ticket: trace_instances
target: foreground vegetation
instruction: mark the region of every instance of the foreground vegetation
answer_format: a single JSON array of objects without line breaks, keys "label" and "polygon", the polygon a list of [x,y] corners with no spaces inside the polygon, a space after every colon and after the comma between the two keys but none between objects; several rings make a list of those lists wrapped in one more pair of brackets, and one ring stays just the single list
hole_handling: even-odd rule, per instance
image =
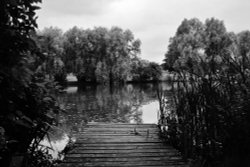
[{"label": "foreground vegetation", "polygon": [[38,145],[46,134],[48,129],[56,123],[53,117],[54,114],[60,111],[60,109],[51,94],[55,85],[55,83],[45,77],[46,76],[37,69],[42,62],[43,55],[37,50],[35,42],[32,38],[36,27],[36,17],[35,12],[39,7],[35,4],[41,2],[40,0],[32,0],[26,1],[22,0],[18,1],[14,0],[6,0],[1,1],[0,10],[0,84],[0,102],[1,106],[0,117],[0,162],[1,166],[50,166],[53,164],[50,156],[46,153],[47,148]]},{"label": "foreground vegetation", "polygon": [[250,71],[250,31],[245,31],[238,34],[227,32],[222,21],[212,18],[203,23],[196,19],[184,20],[179,27],[174,37],[170,40],[169,49],[165,56],[165,68],[173,72],[178,79],[178,82],[174,83],[176,88],[174,91],[175,99],[175,113],[165,113],[165,119],[167,119],[169,127],[168,134],[169,141],[182,151],[185,156],[194,160],[195,165],[201,167],[224,167],[247,166],[250,164],[249,160],[250,150]]}]

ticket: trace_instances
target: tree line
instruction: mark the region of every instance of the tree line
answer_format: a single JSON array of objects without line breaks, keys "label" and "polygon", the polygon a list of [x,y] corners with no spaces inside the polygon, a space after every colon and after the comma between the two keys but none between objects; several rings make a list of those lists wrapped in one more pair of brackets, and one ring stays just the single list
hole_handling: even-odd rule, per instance
[{"label": "tree line", "polygon": [[178,28],[174,37],[171,38],[167,53],[165,54],[164,67],[175,74],[177,82],[173,83],[175,87],[174,91],[175,107],[174,113],[166,113],[164,118],[168,120],[169,126],[168,137],[170,142],[180,149],[187,158],[191,158],[197,166],[215,167],[248,166],[249,162],[248,158],[250,154],[250,114],[249,110],[250,100],[250,31],[245,31],[238,33],[228,32],[223,21],[213,18],[207,19],[204,23],[195,18],[190,20],[184,19]]},{"label": "tree line", "polygon": [[38,69],[42,72],[54,78],[58,81],[64,81],[67,73],[71,73],[75,74],[79,82],[84,83],[100,83],[104,84],[109,83],[123,83],[128,81],[135,82],[158,81],[161,75],[161,67],[156,63],[143,60],[139,58],[141,41],[135,38],[133,34],[130,30],[125,30],[125,31],[118,27],[113,27],[109,29],[102,27],[96,27],[92,29],[83,29],[75,26],[64,33],[61,29],[54,27],[45,28],[37,33],[35,37],[37,43],[44,56],[44,64]]}]

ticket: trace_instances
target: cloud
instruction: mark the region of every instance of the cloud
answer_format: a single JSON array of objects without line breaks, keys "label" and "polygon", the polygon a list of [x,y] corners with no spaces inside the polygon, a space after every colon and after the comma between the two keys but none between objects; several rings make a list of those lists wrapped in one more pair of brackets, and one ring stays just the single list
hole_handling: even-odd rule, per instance
[{"label": "cloud", "polygon": [[53,15],[56,14],[64,16],[65,15],[78,16],[78,17],[82,15],[99,15],[103,14],[110,4],[118,0],[45,0],[47,1],[43,1],[42,8],[43,11]]},{"label": "cloud", "polygon": [[40,28],[51,26],[56,26],[62,28],[64,31],[76,25],[76,26],[84,28],[92,28],[96,26],[102,26],[107,27],[118,26],[124,29],[129,29],[134,33],[135,37],[141,39],[142,43],[141,49],[142,51],[141,57],[153,61],[161,62],[167,49],[168,42],[170,37],[174,36],[176,30],[184,18],[190,19],[195,17],[203,21],[207,18],[214,17],[224,21],[228,30],[237,32],[250,28],[250,22],[248,22],[250,11],[250,0],[244,0],[239,1],[231,0],[151,0],[44,0],[42,6],[42,10],[38,12],[39,17],[38,22]]}]

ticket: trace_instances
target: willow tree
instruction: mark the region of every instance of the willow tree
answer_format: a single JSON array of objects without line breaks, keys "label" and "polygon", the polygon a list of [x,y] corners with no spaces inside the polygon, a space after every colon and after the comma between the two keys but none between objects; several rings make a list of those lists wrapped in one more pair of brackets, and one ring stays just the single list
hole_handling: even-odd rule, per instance
[{"label": "willow tree", "polygon": [[65,52],[64,59],[69,73],[70,72],[74,72],[77,76],[79,81],[86,82],[102,82],[100,83],[111,82],[109,83],[124,81],[129,74],[130,64],[131,59],[136,56],[140,51],[140,40],[135,40],[131,31],[127,30],[125,31],[118,27],[114,27],[109,30],[105,28],[101,27],[97,27],[93,29],[89,29],[85,30],[75,27],[69,30],[65,34]]},{"label": "willow tree", "polygon": [[[180,26],[178,28],[176,33],[174,37],[170,39],[170,45],[169,43],[168,51],[165,55],[165,68],[171,71],[177,68],[180,70],[181,69],[186,69],[186,67],[191,65],[190,61],[199,61],[198,57],[203,50],[204,52],[204,42],[203,38],[204,32],[204,28],[205,28],[202,22],[201,22],[197,19],[189,19],[191,20],[184,19]],[[192,70],[192,68],[189,69]]]}]

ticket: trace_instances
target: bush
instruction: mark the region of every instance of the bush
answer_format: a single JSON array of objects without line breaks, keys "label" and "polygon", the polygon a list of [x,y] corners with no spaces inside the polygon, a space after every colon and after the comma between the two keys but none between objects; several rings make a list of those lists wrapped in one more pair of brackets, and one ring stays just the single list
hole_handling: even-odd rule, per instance
[{"label": "bush", "polygon": [[37,26],[36,21],[35,10],[40,8],[35,4],[42,1],[38,0],[32,0],[28,1],[22,0],[6,0],[1,2],[0,17],[0,55],[0,102],[1,106],[0,119],[1,134],[0,135],[0,163],[5,166],[9,166],[12,160],[15,155],[20,155],[25,158],[28,150],[34,153],[39,143],[47,132],[47,130],[56,122],[53,118],[53,114],[58,113],[60,109],[55,100],[51,94],[52,88],[55,88],[55,84],[40,73],[36,73],[32,72],[39,62],[39,55],[36,45],[31,36]]},{"label": "bush", "polygon": [[[170,133],[170,141],[177,140],[176,146],[182,151],[186,158],[193,158],[197,166],[205,166],[220,167],[225,166],[229,167],[238,166],[248,166],[250,163],[247,157],[250,155],[250,114],[249,110],[250,104],[250,63],[249,53],[250,35],[249,30],[236,35],[232,33],[227,33],[225,28],[222,22],[212,18],[207,20],[204,26],[196,19],[184,20],[178,31],[171,44],[171,53],[167,54],[169,60],[173,61],[173,53],[178,53],[172,66],[178,79],[174,93],[176,110],[175,111],[177,121],[170,122],[170,126],[174,126],[174,133]],[[189,24],[191,25],[182,29]],[[178,45],[177,49],[174,45]]]}]

